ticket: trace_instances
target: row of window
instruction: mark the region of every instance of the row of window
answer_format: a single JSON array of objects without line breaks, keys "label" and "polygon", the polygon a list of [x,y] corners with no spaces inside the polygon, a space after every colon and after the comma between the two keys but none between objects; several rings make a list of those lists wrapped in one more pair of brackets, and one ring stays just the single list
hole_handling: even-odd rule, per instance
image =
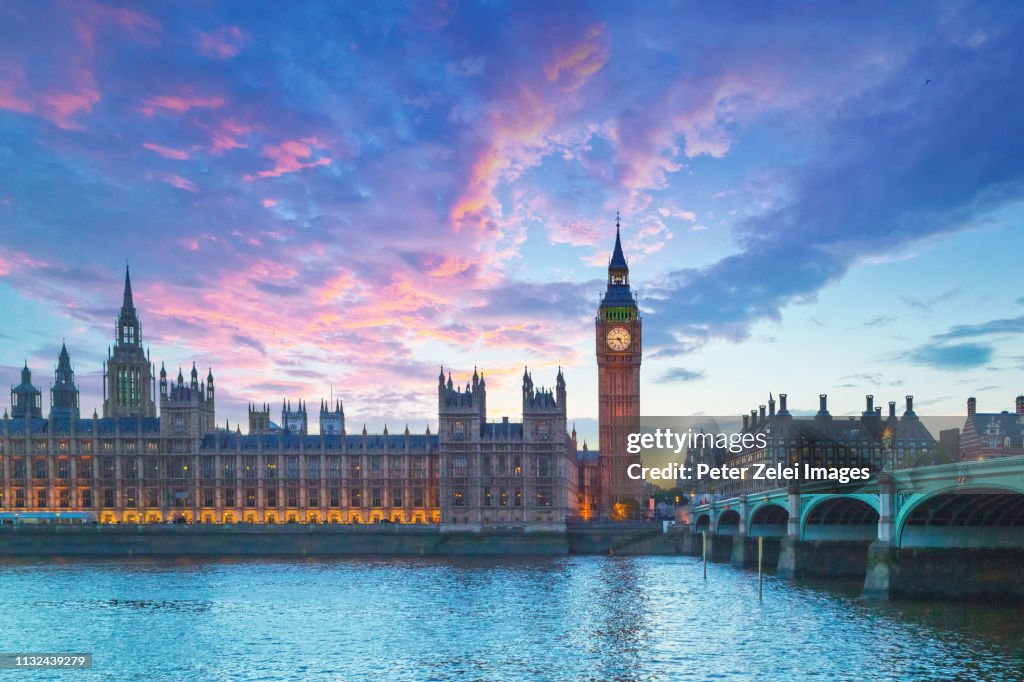
[{"label": "row of window", "polygon": [[[393,507],[403,509],[407,504],[415,508],[423,508],[428,500],[434,507],[438,506],[437,492],[420,487],[413,488],[407,493],[400,489],[387,491],[387,498],[382,488],[372,488],[365,492],[360,488],[350,488],[343,505],[344,489],[333,487],[328,489],[322,499],[320,487],[308,487],[305,500],[300,500],[300,488],[287,487],[280,491],[274,487],[264,489],[264,507],[278,507],[280,503],[289,508],[305,507],[316,508],[323,503],[332,508],[368,506],[374,508]],[[33,501],[36,508],[94,508],[94,493],[90,488],[79,491],[79,504],[72,504],[72,490],[64,488],[56,490],[52,501],[49,489],[35,489]],[[185,488],[173,488],[166,491],[167,507],[190,508],[193,502],[192,491]],[[160,490],[155,488],[144,488],[142,494],[143,507],[162,508]],[[113,509],[116,505],[116,492],[114,488],[102,488],[99,494],[100,507]],[[259,496],[257,488],[246,488],[241,491],[241,503],[248,508],[257,508]],[[215,488],[203,488],[198,492],[201,506],[211,508],[217,506]],[[26,508],[28,490],[16,488],[11,491],[12,508]],[[239,499],[235,488],[224,488],[222,506],[226,508],[235,508]],[[137,508],[140,502],[136,489],[126,489],[123,493],[123,505],[127,508]],[[0,508],[4,507],[4,493],[0,488]]]},{"label": "row of window", "polygon": [[[519,507],[523,506],[524,497],[522,488],[515,488],[511,491],[502,489],[496,491],[489,488],[484,488],[481,497],[481,504],[485,507],[497,506],[501,507],[514,506]],[[534,506],[547,507],[552,505],[552,496],[551,489],[547,487],[540,487],[535,492]],[[462,507],[469,506],[470,502],[465,490],[458,488],[452,491],[451,503],[455,507]]]},{"label": "row of window", "polygon": [[[276,456],[264,456],[261,464],[256,456],[243,456],[240,463],[232,456],[222,456],[220,474],[223,479],[241,478],[258,479],[259,466],[263,467],[263,477],[269,479],[320,479],[323,473],[320,456],[307,456],[300,462],[300,456],[284,456],[283,467]],[[348,478],[377,477],[398,477],[427,478],[429,468],[424,458],[413,458],[410,465],[406,466],[405,457],[392,455],[385,471],[384,457],[378,456],[369,457],[369,466],[364,469],[361,458],[357,456],[345,457],[329,456],[326,463],[327,478],[334,479]],[[143,475],[147,478],[194,478],[194,460],[190,457],[170,457],[143,460]],[[117,477],[117,459],[103,455],[94,460],[90,455],[78,458],[77,474],[79,478],[92,478],[96,466],[99,478],[110,479]],[[15,479],[25,479],[31,462],[33,478],[48,479],[50,475],[49,459],[43,457],[27,460],[22,457],[11,457],[10,476]],[[210,480],[217,477],[215,456],[200,456],[199,461],[199,476]],[[139,460],[132,458],[122,458],[120,476],[126,479],[134,479],[139,477]],[[54,477],[67,480],[71,474],[71,457],[58,457],[54,462]]]}]

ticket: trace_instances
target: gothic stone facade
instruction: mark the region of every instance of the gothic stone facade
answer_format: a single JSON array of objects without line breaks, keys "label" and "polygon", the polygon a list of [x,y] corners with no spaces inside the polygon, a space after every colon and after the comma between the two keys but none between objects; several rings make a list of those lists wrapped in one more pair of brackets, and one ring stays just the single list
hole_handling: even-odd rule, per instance
[{"label": "gothic stone facade", "polygon": [[101,523],[189,521],[208,523],[440,523],[445,527],[563,528],[568,517],[578,514],[579,482],[575,436],[567,433],[565,379],[559,370],[554,391],[534,387],[529,371],[523,377],[523,421],[487,422],[485,379],[476,372],[463,391],[442,373],[438,380],[439,434],[388,434],[347,434],[341,403],[321,404],[319,435],[307,434],[306,403],[283,404],[281,426],[271,423],[269,409],[250,407],[249,433],[215,428],[215,393],[212,369],[202,382],[194,364],[187,382],[182,372],[171,382],[161,366],[158,396],[154,368],[143,348],[140,325],[127,272],[123,302],[116,326],[115,344],[104,366],[104,417],[81,418],[69,353],[61,348],[48,418],[42,416],[41,392],[33,386],[27,364],[0,426],[0,508],[4,511],[91,511]]}]

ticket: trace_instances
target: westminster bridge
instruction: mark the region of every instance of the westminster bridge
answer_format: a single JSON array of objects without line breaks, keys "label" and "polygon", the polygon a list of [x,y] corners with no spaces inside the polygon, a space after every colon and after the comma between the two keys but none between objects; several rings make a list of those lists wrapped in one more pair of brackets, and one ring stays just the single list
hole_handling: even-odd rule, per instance
[{"label": "westminster bridge", "polygon": [[841,485],[832,482],[794,483],[788,487],[744,494],[698,496],[691,507],[687,550],[692,554],[707,553],[709,559],[744,567],[757,567],[759,541],[763,549],[763,563],[782,578],[864,577],[864,597],[875,598],[926,596],[992,596],[1024,598],[1024,582],[1020,578],[1020,567],[1024,562],[1024,457],[1017,456],[878,472],[868,480]]}]

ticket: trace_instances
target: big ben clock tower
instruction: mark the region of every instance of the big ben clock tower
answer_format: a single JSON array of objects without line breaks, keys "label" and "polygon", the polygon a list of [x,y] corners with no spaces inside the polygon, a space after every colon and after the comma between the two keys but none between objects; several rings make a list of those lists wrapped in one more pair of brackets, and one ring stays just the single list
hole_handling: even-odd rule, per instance
[{"label": "big ben clock tower", "polygon": [[615,247],[608,267],[607,288],[600,305],[596,321],[596,351],[598,368],[600,467],[600,503],[602,514],[620,516],[624,508],[615,505],[631,500],[640,505],[643,482],[627,477],[627,466],[640,461],[639,455],[631,455],[626,452],[627,434],[640,430],[640,379],[642,326],[636,301],[630,289],[628,266],[622,250],[620,234],[620,220],[617,214]]}]

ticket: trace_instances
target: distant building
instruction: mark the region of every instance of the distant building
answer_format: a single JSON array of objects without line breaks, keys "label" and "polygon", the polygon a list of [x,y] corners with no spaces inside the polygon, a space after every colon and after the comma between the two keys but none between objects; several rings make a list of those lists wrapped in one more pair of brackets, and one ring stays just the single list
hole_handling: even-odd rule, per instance
[{"label": "distant building", "polygon": [[[746,449],[737,453],[714,447],[690,448],[684,465],[692,469],[702,462],[711,466],[746,467],[752,472],[755,465],[764,464],[768,466],[805,464],[815,467],[865,467],[873,471],[901,467],[916,460],[919,455],[933,451],[937,444],[934,437],[921,422],[913,408],[913,396],[906,396],[906,407],[902,416],[897,416],[896,402],[889,402],[888,416],[882,418],[882,407],[875,407],[873,395],[867,395],[865,409],[860,417],[833,417],[828,410],[826,394],[819,394],[819,410],[813,417],[794,418],[788,410],[786,394],[780,394],[778,412],[774,398],[770,396],[767,407],[763,405],[742,417],[741,434],[763,435],[766,446]],[[690,485],[693,499],[699,502],[712,496],[756,492],[785,486],[785,482],[769,480],[718,481],[704,479],[693,482],[680,482],[684,487]]]},{"label": "distant building", "polygon": [[945,457],[946,461],[955,461],[960,459],[961,437],[960,429],[955,428],[951,429],[939,430],[939,445]]},{"label": "distant building", "polygon": [[967,417],[960,438],[960,459],[972,459],[1020,455],[1024,454],[1024,394],[1016,397],[1014,412],[1004,411],[997,413],[978,413],[977,408],[977,401],[974,396],[967,399]]}]

